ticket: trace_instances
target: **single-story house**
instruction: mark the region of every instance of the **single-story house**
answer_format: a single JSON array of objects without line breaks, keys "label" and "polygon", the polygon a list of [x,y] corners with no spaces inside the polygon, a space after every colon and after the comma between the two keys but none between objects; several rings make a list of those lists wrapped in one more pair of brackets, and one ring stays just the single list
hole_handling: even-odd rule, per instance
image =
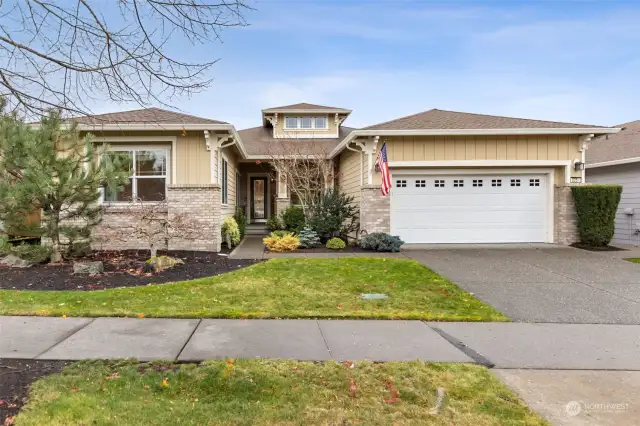
[{"label": "single-story house", "polygon": [[[584,182],[584,155],[587,142],[595,137],[617,133],[620,129],[587,125],[474,114],[434,109],[359,129],[343,126],[352,111],[347,109],[302,103],[262,110],[261,126],[237,131],[232,124],[153,108],[94,116],[78,119],[79,131],[94,133],[97,142],[108,142],[110,149],[130,152],[134,159],[131,184],[120,194],[104,194],[106,224],[127,224],[126,209],[121,208],[122,202],[133,197],[152,201],[166,197],[168,210],[187,212],[199,221],[202,231],[198,240],[172,243],[171,249],[220,250],[220,228],[222,219],[242,207],[251,223],[262,223],[295,201],[295,188],[289,188],[273,165],[274,156],[306,154],[331,163],[336,176],[332,184],[355,199],[359,206],[361,233],[380,231],[398,235],[407,243],[494,243],[539,242],[569,244],[576,241],[575,213],[569,185]],[[390,196],[382,196],[380,191],[381,175],[375,169],[376,153],[386,143],[392,184]],[[102,239],[100,248],[140,248],[140,242],[117,243]]]},{"label": "single-story house", "polygon": [[598,137],[593,140],[587,152],[587,167],[586,174],[588,183],[611,184],[618,184],[623,186],[623,190],[615,221],[615,231],[612,243],[617,244],[625,244],[640,245],[640,120],[615,126],[623,129],[619,133]]}]

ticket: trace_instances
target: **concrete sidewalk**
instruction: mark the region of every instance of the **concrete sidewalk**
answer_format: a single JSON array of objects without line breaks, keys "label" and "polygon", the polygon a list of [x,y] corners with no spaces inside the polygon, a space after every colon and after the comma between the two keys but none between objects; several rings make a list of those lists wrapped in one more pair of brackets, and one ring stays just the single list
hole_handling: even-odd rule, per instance
[{"label": "concrete sidewalk", "polygon": [[421,360],[439,362],[472,362],[503,368],[640,370],[640,325],[531,324],[521,323],[442,323],[414,321],[318,320],[228,320],[107,318],[0,317],[0,358],[48,359],[75,360],[95,358],[135,358],[141,360],[161,359],[187,361],[232,358],[287,358],[303,360],[362,360],[385,361]]}]

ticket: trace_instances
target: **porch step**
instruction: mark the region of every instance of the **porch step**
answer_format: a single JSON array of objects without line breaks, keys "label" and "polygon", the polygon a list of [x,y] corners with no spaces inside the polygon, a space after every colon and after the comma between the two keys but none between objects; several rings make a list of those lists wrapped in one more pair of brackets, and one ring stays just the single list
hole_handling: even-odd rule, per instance
[{"label": "porch step", "polygon": [[248,235],[268,235],[269,231],[266,225],[264,224],[248,224],[245,230],[245,234]]}]

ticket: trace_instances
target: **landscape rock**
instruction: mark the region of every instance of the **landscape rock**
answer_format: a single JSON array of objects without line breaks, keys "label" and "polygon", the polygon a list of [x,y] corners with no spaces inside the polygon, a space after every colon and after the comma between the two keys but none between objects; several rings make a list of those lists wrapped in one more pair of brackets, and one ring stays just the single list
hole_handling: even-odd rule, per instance
[{"label": "landscape rock", "polygon": [[32,266],[33,264],[31,261],[25,260],[13,255],[8,255],[0,260],[0,265],[19,268],[26,268]]},{"label": "landscape rock", "polygon": [[75,262],[73,265],[73,274],[89,274],[93,275],[98,274],[102,274],[104,271],[104,267],[103,262],[99,261],[95,261],[91,262]]},{"label": "landscape rock", "polygon": [[184,261],[180,259],[167,256],[157,256],[153,257],[146,261],[147,264],[153,265],[153,266],[157,272],[172,268],[179,265],[183,265]]}]

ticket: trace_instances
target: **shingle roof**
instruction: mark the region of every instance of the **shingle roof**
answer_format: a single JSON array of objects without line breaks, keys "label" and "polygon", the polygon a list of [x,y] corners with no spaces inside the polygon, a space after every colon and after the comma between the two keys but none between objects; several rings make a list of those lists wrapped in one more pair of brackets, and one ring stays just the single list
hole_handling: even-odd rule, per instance
[{"label": "shingle roof", "polygon": [[583,125],[581,124],[547,121],[517,118],[458,112],[435,109],[381,123],[366,127],[361,130],[407,130],[430,129],[504,129],[527,128],[593,128],[602,126]]},{"label": "shingle roof", "polygon": [[272,138],[272,127],[260,126],[237,131],[249,156],[250,155],[273,155],[288,154],[327,155],[343,140],[355,129],[342,126],[339,129],[339,138],[300,139]]},{"label": "shingle roof", "polygon": [[343,108],[332,107],[313,104],[305,103],[299,103],[290,105],[267,108],[263,109],[263,111],[291,110],[316,110],[337,111],[351,111]]},{"label": "shingle roof", "polygon": [[225,122],[190,115],[156,108],[141,109],[126,111],[87,116],[73,118],[72,121],[82,124],[98,125],[103,124],[156,123],[171,124],[229,124]]},{"label": "shingle roof", "polygon": [[592,140],[586,153],[587,163],[590,164],[640,157],[640,120],[635,121],[615,126],[623,128],[619,133],[599,137]]}]

